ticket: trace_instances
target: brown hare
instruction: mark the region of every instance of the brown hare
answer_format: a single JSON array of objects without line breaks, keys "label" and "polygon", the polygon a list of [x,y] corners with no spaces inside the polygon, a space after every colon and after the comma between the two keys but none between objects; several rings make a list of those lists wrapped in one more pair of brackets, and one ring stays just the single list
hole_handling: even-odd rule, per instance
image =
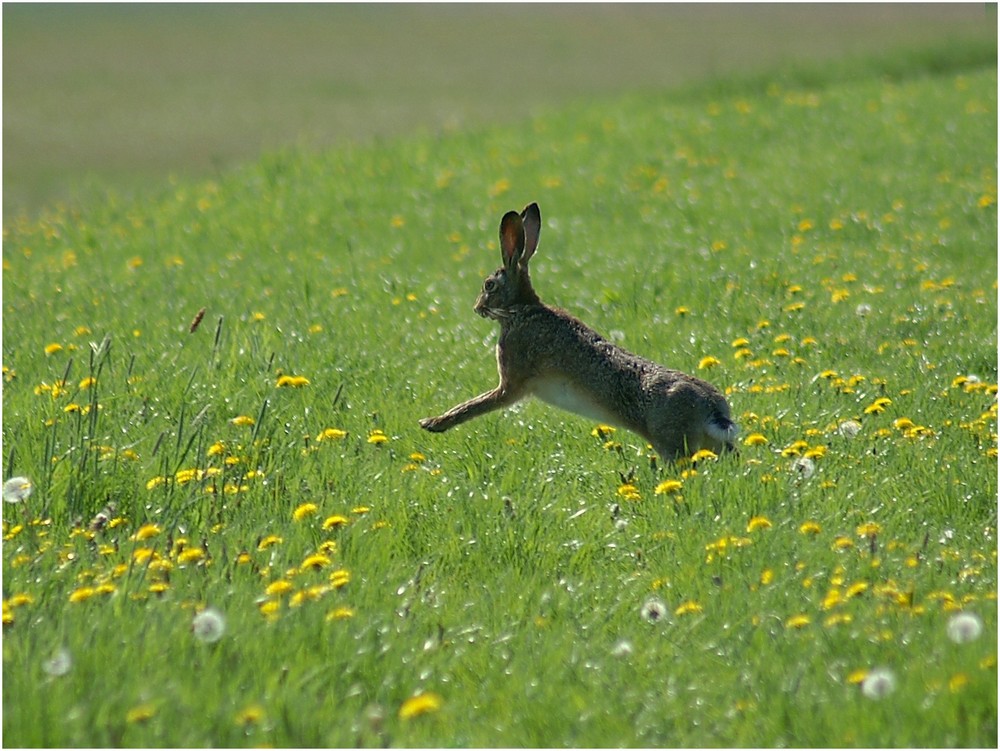
[{"label": "brown hare", "polygon": [[502,267],[486,278],[474,308],[479,315],[496,320],[501,327],[496,352],[500,381],[498,387],[460,404],[441,415],[420,420],[421,427],[438,433],[488,412],[511,405],[531,394],[550,404],[597,421],[631,430],[646,439],[666,462],[707,448],[717,453],[732,449],[739,429],[730,417],[730,408],[723,394],[710,383],[632,354],[610,342],[570,314],[542,303],[532,286],[527,265],[539,243],[541,220],[539,207],[533,202],[520,214],[511,210],[502,219],[499,230]]}]

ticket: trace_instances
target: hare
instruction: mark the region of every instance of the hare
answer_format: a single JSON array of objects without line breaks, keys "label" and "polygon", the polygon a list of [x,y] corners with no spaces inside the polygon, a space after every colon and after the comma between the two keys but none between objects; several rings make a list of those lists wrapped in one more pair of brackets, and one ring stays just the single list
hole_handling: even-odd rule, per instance
[{"label": "hare", "polygon": [[717,453],[733,449],[738,427],[730,418],[730,408],[723,394],[707,381],[667,368],[628,352],[605,339],[571,314],[542,303],[532,286],[527,265],[537,248],[541,226],[540,209],[532,202],[520,215],[513,210],[503,216],[499,230],[502,267],[486,278],[473,310],[480,315],[497,321],[501,327],[496,352],[500,381],[497,387],[456,406],[441,415],[420,420],[421,428],[439,433],[485,413],[512,405],[530,394],[550,404],[591,419],[632,431],[645,439],[666,462],[707,448]]}]

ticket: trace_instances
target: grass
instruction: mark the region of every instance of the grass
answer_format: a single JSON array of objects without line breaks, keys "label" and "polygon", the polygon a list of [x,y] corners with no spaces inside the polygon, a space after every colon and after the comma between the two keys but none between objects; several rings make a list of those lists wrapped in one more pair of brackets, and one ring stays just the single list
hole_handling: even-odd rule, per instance
[{"label": "grass", "polygon": [[885,49],[950,43],[950,55],[996,50],[996,10],[990,5],[823,6],[543,5],[301,5],[49,4],[28,3],[4,6],[4,214],[33,214],[58,201],[90,205],[110,186],[142,197],[167,174],[206,178],[289,142],[319,149],[334,144],[517,120],[574,101],[670,87],[810,62],[825,68],[846,55],[883,54]]},{"label": "grass", "polygon": [[[140,203],[113,198],[82,211],[60,209],[4,226],[4,475],[30,477],[34,494],[4,509],[4,741],[11,745],[428,746],[996,746],[996,707],[996,74],[994,65],[883,76],[890,64],[801,86],[774,79],[742,94],[714,89],[577,104],[513,125],[334,149],[319,155],[289,149],[208,182],[176,182]],[[655,467],[645,445],[623,432],[595,438],[593,424],[532,402],[436,436],[419,431],[416,421],[494,384],[493,328],[470,311],[482,277],[497,265],[496,226],[503,211],[538,199],[545,223],[533,275],[540,294],[636,351],[725,387],[744,433],[740,456]],[[980,619],[985,637],[961,645],[947,638],[949,620],[962,610]],[[211,607],[226,618],[223,637],[206,644],[191,629],[197,613]],[[873,700],[865,676],[889,668],[895,690]]]}]

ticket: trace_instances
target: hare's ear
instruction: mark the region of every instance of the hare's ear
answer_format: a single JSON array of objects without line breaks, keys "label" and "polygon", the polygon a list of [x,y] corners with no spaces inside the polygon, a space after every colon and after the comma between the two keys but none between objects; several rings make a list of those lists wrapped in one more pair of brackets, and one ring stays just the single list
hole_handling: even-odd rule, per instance
[{"label": "hare's ear", "polygon": [[525,238],[525,248],[521,263],[526,264],[534,253],[538,245],[541,226],[540,210],[537,204],[534,202],[525,207],[521,214],[523,222]]},{"label": "hare's ear", "polygon": [[509,211],[503,216],[499,230],[500,248],[504,266],[509,270],[514,270],[521,260],[525,247],[525,230],[523,221],[520,215],[514,211]]}]

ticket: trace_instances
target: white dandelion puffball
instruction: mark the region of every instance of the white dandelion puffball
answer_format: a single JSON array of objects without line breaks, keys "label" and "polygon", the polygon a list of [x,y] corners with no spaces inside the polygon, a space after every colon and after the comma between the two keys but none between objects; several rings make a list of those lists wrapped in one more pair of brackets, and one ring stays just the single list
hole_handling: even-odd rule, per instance
[{"label": "white dandelion puffball", "polygon": [[792,470],[797,473],[801,478],[806,479],[812,477],[815,472],[815,463],[810,457],[798,457],[792,464]]},{"label": "white dandelion puffball", "polygon": [[199,640],[206,643],[214,643],[221,639],[225,632],[226,625],[225,618],[221,612],[209,606],[195,615],[192,624],[192,630],[195,637]]},{"label": "white dandelion puffball", "polygon": [[887,668],[876,668],[869,672],[861,683],[861,692],[867,698],[874,700],[880,699],[892,693],[896,687],[896,679],[894,673]]},{"label": "white dandelion puffball", "polygon": [[845,420],[839,424],[838,431],[842,437],[853,438],[859,433],[862,428],[861,423],[855,420]]},{"label": "white dandelion puffball", "polygon": [[611,649],[611,655],[617,658],[622,658],[627,657],[633,653],[633,646],[631,642],[625,639],[622,639],[615,644]]},{"label": "white dandelion puffball", "polygon": [[72,667],[72,656],[66,648],[60,648],[50,659],[43,661],[42,666],[43,671],[48,675],[52,677],[60,677],[69,673]]},{"label": "white dandelion puffball", "polygon": [[950,640],[957,644],[962,644],[974,641],[981,636],[983,629],[982,621],[978,616],[972,613],[961,612],[951,617],[947,625],[947,634]]},{"label": "white dandelion puffball", "polygon": [[16,476],[9,479],[4,482],[2,492],[4,501],[11,504],[22,502],[30,496],[33,490],[33,485],[30,479],[26,477]]},{"label": "white dandelion puffball", "polygon": [[649,598],[642,606],[640,612],[643,619],[652,622],[657,622],[666,614],[667,610],[665,603],[657,598]]}]

